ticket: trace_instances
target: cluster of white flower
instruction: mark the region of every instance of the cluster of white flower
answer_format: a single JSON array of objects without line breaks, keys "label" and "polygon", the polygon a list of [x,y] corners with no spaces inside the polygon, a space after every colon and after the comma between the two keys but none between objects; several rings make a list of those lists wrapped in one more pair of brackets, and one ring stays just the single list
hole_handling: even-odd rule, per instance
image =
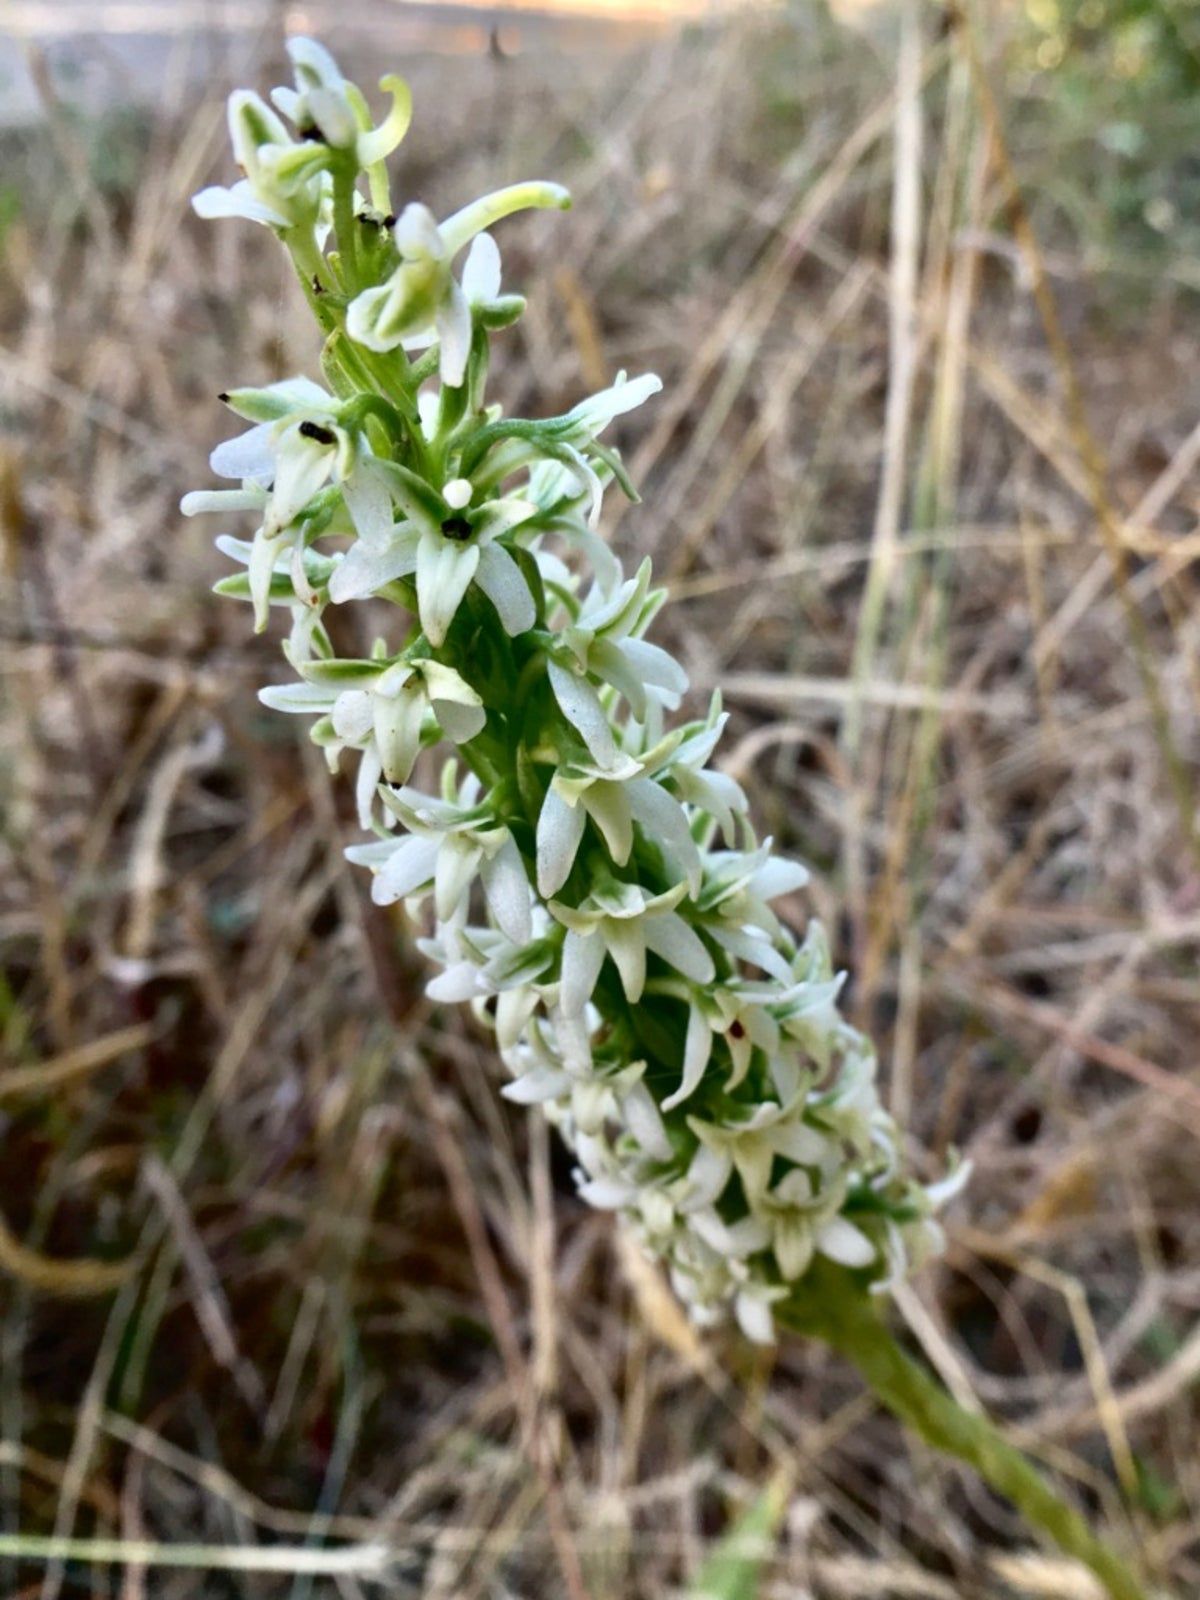
[{"label": "cluster of white flower", "polygon": [[[359,814],[375,837],[349,854],[373,873],[373,899],[434,920],[422,949],[441,970],[429,990],[440,1001],[468,1001],[496,1036],[514,1102],[540,1106],[576,1155],[581,1196],[622,1214],[701,1322],[732,1309],[750,1338],[772,1338],[772,1305],[795,1293],[816,1254],[840,1265],[861,1289],[881,1290],[940,1240],[933,1212],[962,1176],[926,1188],[904,1173],[896,1130],[877,1097],[872,1046],[840,1016],[826,941],[816,925],[798,942],[772,907],[805,885],[806,871],[755,840],[740,785],[709,765],[725,719],[716,700],[705,719],[669,725],[688,685],[678,661],[644,637],[665,596],[652,588],[648,561],[629,579],[595,531],[603,494],[613,480],[632,494],[618,456],[598,438],[608,424],[658,390],[657,378],[623,379],[556,419],[510,419],[484,401],[490,334],[519,316],[523,301],[500,293],[499,253],[486,228],[517,209],[568,203],[555,184],[519,184],[468,206],[441,224],[418,203],[393,216],[383,162],[407,128],[410,97],[398,79],[383,80],[394,108],[373,128],[364,98],[318,45],[292,41],[297,87],[273,93],[280,116],[250,92],[233,95],[228,119],[243,181],[196,197],[202,216],[238,214],[269,225],[288,247],[327,336],[322,366],[327,388],[302,378],[222,397],[252,428],[215,450],[211,466],[240,487],[187,496],[184,512],[250,511],[259,523],[251,541],[217,541],[245,569],[218,587],[251,603],[260,630],[274,605],[293,617],[285,652],[298,681],[261,692],[267,706],[317,718],[311,734],[335,767],[343,750],[357,750]],[[363,659],[338,658],[324,623],[328,608],[366,600],[390,603],[398,632]],[[421,751],[450,740],[436,797],[408,786]],[[453,263],[470,243],[459,281]]]}]

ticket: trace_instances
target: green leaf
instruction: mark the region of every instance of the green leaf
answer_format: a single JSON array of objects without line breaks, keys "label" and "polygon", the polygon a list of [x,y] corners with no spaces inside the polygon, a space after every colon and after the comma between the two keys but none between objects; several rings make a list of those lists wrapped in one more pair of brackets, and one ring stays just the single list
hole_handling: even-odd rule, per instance
[{"label": "green leaf", "polygon": [[764,1569],[773,1552],[775,1539],[786,1509],[789,1485],[781,1474],[761,1493],[717,1544],[687,1591],[689,1600],[757,1600]]}]

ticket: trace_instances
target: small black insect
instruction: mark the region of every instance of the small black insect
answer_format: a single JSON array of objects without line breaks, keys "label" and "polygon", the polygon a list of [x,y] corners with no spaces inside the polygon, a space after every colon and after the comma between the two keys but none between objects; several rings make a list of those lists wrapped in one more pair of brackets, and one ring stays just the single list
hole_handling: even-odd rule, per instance
[{"label": "small black insect", "polygon": [[335,435],[333,431],[319,424],[306,420],[299,425],[299,432],[301,436],[327,446],[335,444]]}]

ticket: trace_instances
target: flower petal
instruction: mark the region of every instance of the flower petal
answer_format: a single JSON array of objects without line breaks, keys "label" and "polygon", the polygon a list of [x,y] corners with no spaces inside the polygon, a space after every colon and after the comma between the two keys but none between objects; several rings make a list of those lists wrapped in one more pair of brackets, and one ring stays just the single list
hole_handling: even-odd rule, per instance
[{"label": "flower petal", "polygon": [[391,498],[386,484],[379,473],[366,464],[360,466],[342,483],[342,495],[359,539],[374,549],[382,549],[391,539],[393,528],[393,515]]},{"label": "flower petal", "polygon": [[863,1232],[841,1215],[831,1218],[819,1231],[816,1240],[817,1247],[821,1254],[842,1265],[853,1268],[862,1268],[870,1265],[876,1260],[876,1248]]},{"label": "flower petal", "polygon": [[566,718],[580,734],[593,757],[602,768],[612,768],[616,765],[617,753],[609,723],[596,689],[585,679],[551,659],[548,663],[548,676],[559,706]]},{"label": "flower petal", "polygon": [[395,695],[372,694],[374,736],[384,774],[392,784],[406,783],[419,753],[424,704],[422,695],[413,688],[407,686]]},{"label": "flower petal", "polygon": [[624,865],[629,859],[633,842],[633,825],[629,802],[624,785],[616,782],[598,781],[584,790],[580,802],[602,833],[613,862],[617,865]]},{"label": "flower petal", "polygon": [[410,530],[383,547],[375,547],[361,539],[344,555],[330,578],[328,589],[330,601],[336,604],[369,597],[397,578],[409,575],[415,570],[417,539],[415,533]]},{"label": "flower petal", "polygon": [[372,884],[372,900],[376,905],[386,906],[406,897],[417,889],[429,883],[433,877],[439,855],[439,840],[410,835],[399,840],[392,855],[376,875]]},{"label": "flower petal", "polygon": [[585,934],[570,929],[565,936],[562,949],[560,986],[560,1002],[563,1012],[569,1016],[579,1016],[590,1000],[604,960],[605,944],[598,931]]},{"label": "flower petal", "polygon": [[693,1005],[690,1010],[688,1026],[686,1035],[682,1078],[679,1088],[662,1102],[663,1111],[669,1111],[685,1101],[694,1091],[701,1081],[710,1058],[713,1038],[713,1030],[699,1007]]},{"label": "flower petal", "polygon": [[617,919],[607,918],[604,925],[604,939],[620,975],[625,995],[630,1004],[636,1004],[641,998],[644,988],[646,972],[646,951],[651,920],[644,918]]},{"label": "flower petal", "polygon": [[424,533],[417,546],[416,571],[418,602],[422,627],[433,646],[441,645],[479,564],[479,550],[475,545],[458,543],[439,534]]},{"label": "flower petal", "polygon": [[642,778],[630,783],[627,788],[630,810],[650,841],[659,845],[667,859],[687,880],[690,893],[695,896],[699,891],[702,874],[701,859],[682,806],[664,789],[651,779]]},{"label": "flower petal", "polygon": [[504,548],[494,543],[481,547],[476,578],[478,585],[495,607],[506,633],[513,637],[530,630],[536,621],[536,610],[533,598],[518,565]]},{"label": "flower petal", "polygon": [[212,471],[222,477],[245,480],[250,479],[269,484],[276,476],[275,454],[272,448],[273,428],[268,424],[260,424],[220,444],[210,453],[209,462]]},{"label": "flower petal", "polygon": [[569,806],[552,785],[547,791],[538,819],[536,844],[538,889],[543,898],[548,899],[558,892],[569,876],[586,823],[586,817],[582,806]]},{"label": "flower petal", "polygon": [[711,983],[715,975],[715,969],[709,952],[694,930],[675,911],[647,918],[645,922],[645,939],[648,947],[691,981],[703,985]]},{"label": "flower petal", "polygon": [[491,235],[485,232],[476,236],[468,253],[462,272],[462,287],[467,300],[472,304],[482,304],[492,301],[499,295],[501,286],[501,262],[499,249]]},{"label": "flower petal", "polygon": [[464,379],[471,346],[472,328],[471,310],[464,292],[454,280],[450,279],[437,311],[436,324],[440,344],[439,371],[443,383],[452,388],[460,387]]},{"label": "flower petal", "polygon": [[481,869],[482,882],[489,909],[498,927],[513,944],[523,946],[530,942],[532,935],[532,919],[529,884],[522,856],[511,834],[506,834],[504,842],[494,855],[484,858]]}]

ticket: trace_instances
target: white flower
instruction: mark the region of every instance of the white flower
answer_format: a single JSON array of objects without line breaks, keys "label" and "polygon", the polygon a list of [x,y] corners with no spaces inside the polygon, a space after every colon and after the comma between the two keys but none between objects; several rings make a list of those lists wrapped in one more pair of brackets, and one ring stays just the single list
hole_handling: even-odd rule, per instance
[{"label": "white flower", "polygon": [[707,989],[682,986],[672,982],[656,984],[656,990],[684,999],[688,1007],[688,1021],[685,1039],[682,1077],[678,1088],[662,1102],[665,1110],[670,1110],[690,1097],[702,1081],[711,1058],[715,1035],[723,1036],[733,1067],[723,1089],[731,1094],[746,1077],[755,1048],[773,1056],[780,1044],[780,1027],[762,1002],[772,994],[769,988],[735,982]]},{"label": "white flower", "polygon": [[419,615],[424,632],[432,645],[440,647],[468,589],[473,581],[495,607],[510,637],[531,629],[536,617],[533,597],[515,559],[499,540],[533,513],[535,507],[513,496],[472,506],[462,496],[472,488],[466,480],[454,480],[444,487],[440,505],[422,506],[409,497],[406,509],[414,514],[402,522],[392,522],[390,489],[398,486],[394,464],[369,463],[358,475],[364,487],[350,487],[359,539],[341,561],[330,585],[330,598],[337,604],[371,595],[397,579],[415,574]]},{"label": "white flower", "polygon": [[650,591],[651,564],[647,557],[634,577],[607,594],[594,588],[573,621],[561,631],[561,640],[580,671],[612,685],[626,699],[636,718],[645,719],[648,695],[673,710],[687,688],[687,678],[681,666],[667,651],[640,638],[665,599],[665,590]]},{"label": "white flower", "polygon": [[401,262],[386,284],[362,291],[349,306],[346,327],[352,339],[381,353],[403,345],[416,349],[436,337],[440,345],[440,375],[445,385],[459,388],[465,375],[472,334],[471,296],[478,301],[495,296],[499,289],[498,262],[493,245],[475,247],[460,286],[452,275],[453,258],[471,241],[502,218],[525,208],[569,207],[569,195],[560,185],[534,182],[516,185],[489,195],[460,210],[439,226],[431,212],[418,202],[408,205],[395,224],[394,237]]},{"label": "white flower", "polygon": [[227,103],[227,121],[235,158],[245,176],[229,188],[211,186],[194,195],[192,206],[201,218],[241,217],[281,229],[315,226],[328,211],[332,183],[325,169],[327,154],[318,146],[295,143],[274,111],[253,91],[236,91]]},{"label": "white flower", "polygon": [[185,516],[217,509],[256,509],[262,514],[248,565],[256,631],[266,627],[272,577],[281,556],[291,548],[293,585],[297,598],[311,605],[314,597],[306,576],[305,541],[297,537],[297,522],[332,478],[340,483],[348,507],[353,505],[355,479],[361,476],[362,448],[357,433],[342,425],[340,404],[318,385],[301,376],[262,388],[236,391],[223,397],[236,413],[255,422],[253,427],[216,447],[210,455],[210,467],[219,476],[241,480],[242,490],[185,496],[181,506]]},{"label": "white flower", "polygon": [[[538,983],[554,961],[553,943],[545,936],[548,917],[535,911],[533,937],[520,946],[512,944],[499,929],[467,926],[465,903],[448,922],[439,922],[434,937],[417,939],[417,948],[441,970],[426,986],[426,993],[433,999],[449,1003],[469,1002],[481,1009],[494,1005],[494,1023],[500,1045],[506,1051],[516,1046],[531,1015],[542,1000]],[[364,855],[386,840],[363,847]]]},{"label": "white flower", "polygon": [[714,704],[713,721],[686,736],[673,753],[664,780],[681,801],[703,811],[718,824],[727,844],[734,844],[738,822],[745,819],[748,808],[747,796],[735,779],[727,773],[707,770],[706,765],[724,731],[729,715],[719,712]]},{"label": "white flower", "polygon": [[455,670],[429,659],[390,661],[314,660],[300,666],[303,683],[267,687],[258,693],[263,705],[294,714],[315,714],[323,718],[321,741],[333,759],[343,746],[362,751],[358,782],[359,817],[364,827],[369,827],[380,777],[397,784],[406,783],[422,744],[426,717],[430,712],[439,730],[456,743],[467,742],[481,732],[487,718],[479,696]]},{"label": "white flower", "polygon": [[[557,501],[560,514],[554,521],[555,530],[582,544],[590,559],[594,559],[601,589],[606,593],[619,577],[619,568],[599,541],[583,537],[571,512],[580,496],[589,503],[588,526],[594,528],[599,519],[605,483],[620,473],[627,494],[637,497],[619,465],[619,457],[595,442],[608,423],[638,406],[662,388],[661,380],[651,373],[629,381],[622,370],[611,387],[585,399],[564,415],[535,422],[497,419],[489,431],[496,440],[470,472],[474,481],[489,492],[519,470],[529,468],[531,496],[548,509]],[[546,476],[547,460],[562,469],[562,475]]]},{"label": "white flower", "polygon": [[771,840],[752,852],[710,852],[704,860],[704,881],[697,899],[701,922],[707,932],[731,955],[755,965],[783,984],[790,984],[794,976],[789,960],[778,947],[784,932],[769,905],[769,900],[807,885],[809,874],[802,865],[771,854]]},{"label": "white flower", "polygon": [[287,49],[294,68],[296,89],[281,87],[272,90],[272,100],[305,139],[316,135],[324,144],[339,150],[354,152],[356,166],[366,169],[379,164],[399,146],[409,126],[412,108],[411,94],[405,80],[391,74],[381,79],[379,87],[392,98],[392,107],[381,126],[372,129],[367,105],[359,88],[345,80],[329,52],[312,39],[299,36],[288,40]]},{"label": "white flower", "polygon": [[758,1199],[758,1214],[770,1222],[772,1247],[783,1278],[791,1282],[801,1278],[817,1251],[843,1266],[860,1269],[871,1265],[877,1258],[877,1249],[865,1233],[841,1213],[847,1189],[844,1175],[838,1176],[825,1189],[816,1189],[808,1172],[797,1166]]},{"label": "white flower", "polygon": [[492,806],[479,800],[479,781],[471,774],[457,794],[453,794],[454,771],[452,762],[445,771],[452,793],[436,798],[407,787],[381,791],[382,804],[410,830],[406,837],[391,842],[387,853],[367,845],[375,875],[371,892],[375,904],[388,905],[433,885],[436,917],[447,922],[464,902],[477,875],[480,879],[488,906],[498,928],[516,945],[526,945],[532,937],[530,890],[521,854],[508,828],[499,821]]},{"label": "white flower", "polygon": [[602,1070],[573,1070],[548,1047],[539,1024],[535,1020],[529,1031],[537,1052],[534,1061],[523,1063],[525,1070],[500,1092],[514,1103],[531,1105],[558,1102],[558,1118],[569,1118],[573,1129],[586,1136],[596,1136],[606,1124],[618,1124],[633,1141],[641,1155],[655,1162],[671,1161],[673,1153],[656,1101],[643,1081],[647,1063],[609,1064]]},{"label": "white flower", "polygon": [[[732,1172],[736,1169],[752,1208],[766,1191],[776,1155],[799,1164],[819,1163],[829,1150],[829,1140],[803,1120],[803,1104],[799,1098],[786,1106],[765,1100],[749,1111],[748,1115],[725,1123],[715,1123],[689,1116],[688,1125],[712,1158],[712,1171],[707,1176],[707,1185],[719,1195]],[[699,1209],[694,1199],[691,1206]]]},{"label": "white flower", "polygon": [[647,840],[660,848],[665,858],[693,892],[699,888],[701,869],[699,852],[691,835],[687,817],[679,803],[646,772],[655,770],[653,757],[638,762],[618,754],[614,767],[599,766],[581,753],[561,761],[551,780],[540,811],[537,830],[538,889],[547,898],[557,893],[570,876],[588,816],[592,819],[604,839],[613,863],[622,867],[628,862],[633,845],[635,824],[640,826]]},{"label": "white flower", "polygon": [[738,1324],[745,1336],[753,1342],[765,1345],[773,1345],[775,1338],[774,1321],[771,1308],[774,1304],[787,1297],[787,1288],[751,1279],[739,1287],[734,1298],[734,1312]]},{"label": "white flower", "polygon": [[562,952],[561,1003],[566,1015],[578,1015],[591,996],[607,953],[615,962],[627,1000],[634,1004],[640,999],[645,983],[648,950],[697,983],[710,983],[714,975],[712,958],[695,932],[675,911],[687,888],[682,883],[663,893],[651,896],[639,885],[614,881],[596,889],[576,908],[552,899],[548,906],[553,916],[567,929]]}]

